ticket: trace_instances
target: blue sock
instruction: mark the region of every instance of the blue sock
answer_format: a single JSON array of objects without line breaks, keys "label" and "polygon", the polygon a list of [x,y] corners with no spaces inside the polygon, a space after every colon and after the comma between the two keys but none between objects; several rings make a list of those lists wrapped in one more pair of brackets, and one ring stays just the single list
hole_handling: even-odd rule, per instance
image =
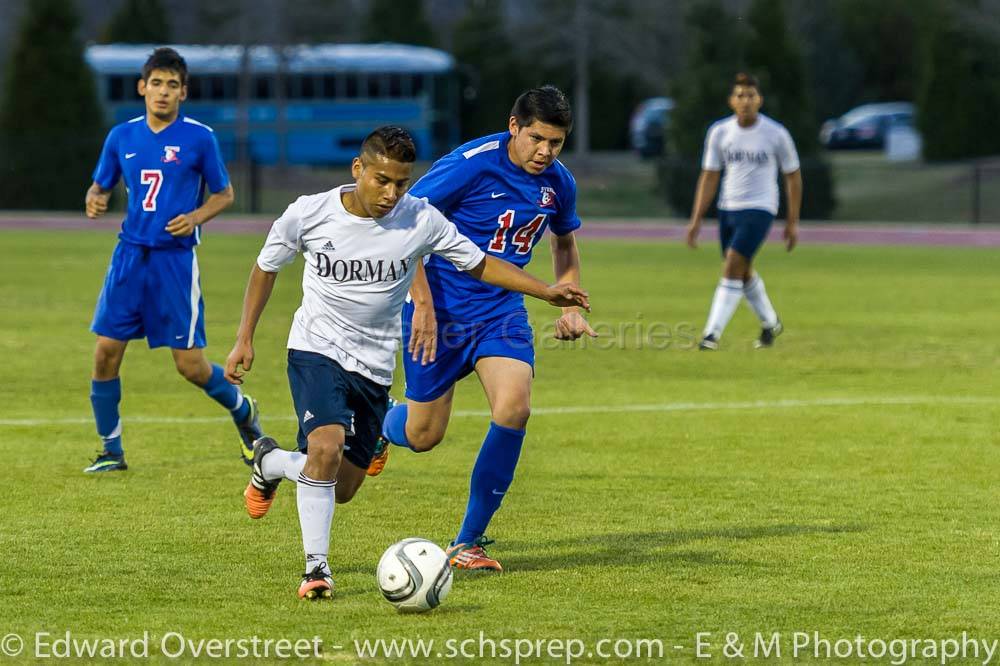
[{"label": "blue sock", "polygon": [[92,384],[90,397],[97,427],[97,432],[104,442],[104,450],[114,455],[124,455],[121,443],[121,425],[118,407],[121,399],[121,385],[120,378],[116,378],[104,381],[92,380]]},{"label": "blue sock", "polygon": [[472,472],[468,505],[461,529],[454,543],[471,543],[483,535],[491,519],[500,506],[504,495],[512,482],[525,435],[525,431],[503,427],[491,422],[489,430],[484,441]]},{"label": "blue sock", "polygon": [[235,386],[226,381],[223,368],[212,363],[212,374],[207,383],[202,387],[206,394],[231,412],[234,420],[238,423],[242,423],[247,419],[250,409],[250,402],[245,400],[240,390]]},{"label": "blue sock", "polygon": [[402,403],[389,410],[384,418],[383,427],[383,435],[391,443],[395,445],[412,449],[406,435],[405,428],[407,417],[407,405]]}]

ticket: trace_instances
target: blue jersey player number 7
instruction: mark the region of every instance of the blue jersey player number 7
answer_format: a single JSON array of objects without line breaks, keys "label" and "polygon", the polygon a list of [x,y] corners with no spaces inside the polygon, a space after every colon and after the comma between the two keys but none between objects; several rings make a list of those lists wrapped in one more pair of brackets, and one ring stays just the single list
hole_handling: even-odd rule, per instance
[{"label": "blue jersey player number 7", "polygon": [[[240,456],[247,463],[252,456],[252,443],[262,435],[255,401],[225,381],[222,367],[209,363],[202,350],[206,345],[203,302],[196,248],[201,239],[201,226],[233,203],[234,194],[212,129],[179,112],[186,95],[187,65],[181,55],[171,48],[156,48],[146,62],[136,88],[145,101],[145,114],[118,125],[109,132],[84,201],[86,214],[92,220],[106,212],[111,191],[123,179],[128,193],[126,213],[97,304],[91,329],[97,337],[90,395],[98,431],[104,446],[85,473],[126,471],[119,406],[122,392],[119,371],[128,342],[145,337],[150,347],[169,347],[178,373],[230,412],[239,434]],[[203,203],[205,186],[211,193]]]}]

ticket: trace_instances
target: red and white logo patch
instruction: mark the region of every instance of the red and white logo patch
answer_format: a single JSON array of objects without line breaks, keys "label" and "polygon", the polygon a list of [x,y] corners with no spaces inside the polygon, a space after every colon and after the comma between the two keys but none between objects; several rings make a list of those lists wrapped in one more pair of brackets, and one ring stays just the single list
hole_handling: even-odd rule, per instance
[{"label": "red and white logo patch", "polygon": [[539,207],[551,207],[555,205],[556,195],[555,190],[550,187],[541,187],[540,199],[538,203]]},{"label": "red and white logo patch", "polygon": [[164,150],[165,154],[161,159],[162,163],[168,163],[173,162],[180,163],[180,160],[177,154],[180,150],[180,146],[164,146]]}]

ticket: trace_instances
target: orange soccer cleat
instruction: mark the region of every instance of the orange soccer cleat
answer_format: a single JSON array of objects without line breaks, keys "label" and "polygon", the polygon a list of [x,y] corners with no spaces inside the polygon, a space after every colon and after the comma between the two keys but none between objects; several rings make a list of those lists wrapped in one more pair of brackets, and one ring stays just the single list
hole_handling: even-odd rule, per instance
[{"label": "orange soccer cleat", "polygon": [[281,479],[269,480],[264,477],[261,466],[261,462],[264,456],[279,447],[276,441],[268,437],[263,437],[254,442],[253,449],[254,453],[253,458],[251,479],[244,492],[244,502],[248,515],[254,519],[262,518],[268,511],[273,501]]},{"label": "orange soccer cleat", "polygon": [[458,569],[483,570],[502,572],[503,568],[499,562],[486,554],[485,546],[495,543],[485,537],[481,537],[471,544],[450,544],[446,550],[451,566]]},{"label": "orange soccer cleat", "polygon": [[299,587],[298,594],[299,598],[309,600],[319,600],[332,598],[334,582],[331,577],[322,564],[318,565],[310,572],[303,574],[303,580]]}]

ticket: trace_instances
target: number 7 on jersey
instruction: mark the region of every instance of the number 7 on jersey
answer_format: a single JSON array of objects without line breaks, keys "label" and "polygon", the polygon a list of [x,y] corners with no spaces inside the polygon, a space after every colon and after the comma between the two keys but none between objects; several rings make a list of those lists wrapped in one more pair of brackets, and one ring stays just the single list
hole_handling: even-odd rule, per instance
[{"label": "number 7 on jersey", "polygon": [[156,211],[156,200],[162,185],[163,174],[161,169],[145,169],[140,172],[140,183],[150,185],[144,198],[142,206],[144,211]]}]

